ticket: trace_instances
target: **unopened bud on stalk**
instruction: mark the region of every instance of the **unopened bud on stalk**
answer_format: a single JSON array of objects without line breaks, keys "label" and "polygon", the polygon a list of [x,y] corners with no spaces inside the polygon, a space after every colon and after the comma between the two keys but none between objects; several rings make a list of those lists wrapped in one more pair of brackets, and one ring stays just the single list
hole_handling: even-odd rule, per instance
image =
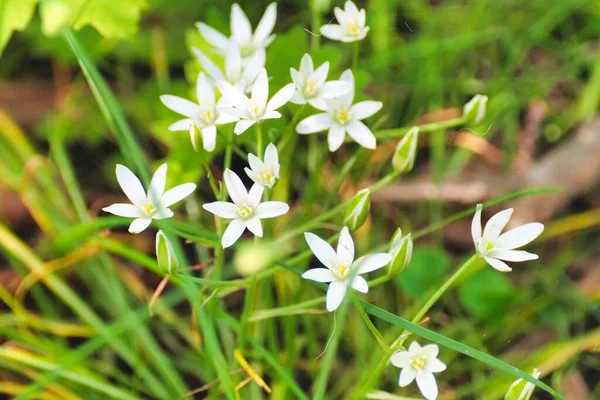
[{"label": "unopened bud on stalk", "polygon": [[238,273],[243,276],[251,276],[265,269],[275,258],[276,254],[268,245],[264,244],[251,242],[243,244],[234,256],[234,265]]},{"label": "unopened bud on stalk", "polygon": [[389,254],[392,255],[392,260],[389,265],[389,274],[393,277],[398,276],[410,262],[412,257],[413,245],[411,234],[403,236],[400,228],[398,228],[395,233],[391,241]]},{"label": "unopened bud on stalk", "polygon": [[[505,400],[529,400],[533,392],[535,385],[520,378],[519,378],[510,386],[505,396]],[[538,379],[540,375],[540,371],[534,368],[532,375],[534,378]]]},{"label": "unopened bud on stalk", "polygon": [[202,136],[200,130],[196,124],[192,123],[190,126],[189,132],[192,145],[195,151],[199,152],[202,147]]},{"label": "unopened bud on stalk", "polygon": [[413,168],[415,162],[417,151],[418,137],[419,127],[412,127],[399,142],[395,150],[392,162],[393,169],[401,174],[408,172]]},{"label": "unopened bud on stalk", "polygon": [[310,5],[311,3],[311,8],[316,12],[320,14],[323,14],[327,12],[331,7],[331,0],[311,0]]},{"label": "unopened bud on stalk", "polygon": [[355,230],[362,226],[367,220],[370,208],[371,198],[371,194],[369,188],[367,188],[359,191],[348,204],[344,218],[344,224],[351,230]]},{"label": "unopened bud on stalk", "polygon": [[465,123],[470,123],[474,124],[478,123],[485,117],[488,98],[486,95],[476,94],[470,101],[464,105],[463,112],[463,118],[465,118]]},{"label": "unopened bud on stalk", "polygon": [[159,267],[164,270],[169,274],[176,273],[179,266],[176,258],[174,252],[172,245],[167,237],[161,229],[157,233],[155,242],[156,250],[156,254]]}]

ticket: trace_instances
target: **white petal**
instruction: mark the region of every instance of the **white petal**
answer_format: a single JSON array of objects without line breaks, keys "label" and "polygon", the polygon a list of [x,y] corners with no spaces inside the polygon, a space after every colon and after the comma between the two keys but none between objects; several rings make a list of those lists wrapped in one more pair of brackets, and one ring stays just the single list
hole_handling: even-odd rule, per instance
[{"label": "white petal", "polygon": [[186,99],[177,96],[169,95],[163,95],[159,97],[161,101],[166,107],[179,114],[191,118],[197,118],[199,114],[199,106],[196,104]]},{"label": "white petal", "polygon": [[197,48],[193,46],[192,50],[204,70],[214,81],[219,81],[227,79],[220,68],[208,57],[201,51]]},{"label": "white petal", "polygon": [[335,7],[334,10],[334,14],[336,18],[340,25],[346,25],[346,23],[348,20],[348,16],[346,13],[346,11],[338,7]]},{"label": "white petal", "polygon": [[123,165],[117,164],[116,167],[116,175],[118,183],[125,194],[133,204],[143,208],[146,204],[146,194],[140,181],[133,173],[133,172]]},{"label": "white petal", "polygon": [[508,222],[513,213],[513,209],[511,208],[502,211],[498,213],[491,217],[485,226],[483,233],[483,238],[489,242],[494,243]]},{"label": "white petal", "polygon": [[246,119],[248,116],[248,111],[245,109],[238,108],[227,106],[219,106],[219,110],[223,113],[239,119],[239,118]]},{"label": "white petal", "polygon": [[378,253],[376,254],[368,255],[361,257],[357,259],[352,268],[355,269],[357,274],[362,274],[370,272],[376,270],[385,266],[391,261],[392,257],[389,253]]},{"label": "white petal", "polygon": [[350,287],[362,293],[367,293],[369,288],[367,282],[363,277],[359,276],[355,276],[350,284]]},{"label": "white petal", "polygon": [[266,107],[268,97],[269,89],[268,77],[267,74],[266,69],[263,68],[259,73],[254,85],[252,92],[251,98],[251,102],[256,105],[262,108]]},{"label": "white petal", "polygon": [[399,381],[399,386],[404,387],[405,387],[411,383],[415,379],[416,375],[416,371],[410,366],[403,368],[400,374]]},{"label": "white petal", "polygon": [[312,58],[309,53],[305,53],[302,58],[301,60],[299,72],[302,78],[305,78],[311,75],[314,71],[314,66]]},{"label": "white petal", "polygon": [[328,283],[333,281],[337,279],[336,275],[330,270],[326,268],[315,268],[307,271],[302,274],[302,278],[320,282]]},{"label": "white petal", "polygon": [[494,258],[506,261],[516,262],[520,262],[538,259],[538,255],[526,251],[514,250],[497,250],[499,251],[494,251],[489,254],[489,256]]},{"label": "white petal", "polygon": [[321,25],[320,32],[321,34],[327,38],[331,40],[336,40],[340,41],[345,36],[343,28],[339,25],[335,24],[330,24],[322,26]]},{"label": "white petal", "polygon": [[258,237],[262,237],[263,235],[263,231],[261,222],[259,218],[255,216],[245,221],[246,226],[251,233]]},{"label": "white petal", "polygon": [[168,207],[177,202],[185,198],[191,194],[195,189],[196,185],[192,183],[186,183],[181,185],[176,186],[165,192],[161,199],[161,205],[164,207]]},{"label": "white petal", "polygon": [[408,366],[410,361],[411,356],[409,352],[405,351],[397,351],[391,356],[390,360],[392,364],[393,365],[398,368],[404,368]]},{"label": "white petal", "polygon": [[260,119],[262,120],[269,119],[276,119],[281,118],[281,114],[279,112],[275,111],[271,111],[267,110]]},{"label": "white petal", "polygon": [[481,220],[482,208],[482,204],[478,204],[476,208],[476,211],[473,217],[471,228],[472,237],[476,247],[477,247],[477,244],[482,237],[482,227]]},{"label": "white petal", "polygon": [[277,147],[272,143],[268,143],[270,144],[266,147],[264,158],[264,163],[268,166],[272,167],[277,166],[279,166],[279,163]]},{"label": "white petal", "polygon": [[191,124],[194,123],[194,119],[187,118],[175,122],[168,127],[168,130],[173,131],[189,131]]},{"label": "white petal", "polygon": [[277,15],[277,4],[274,2],[267,6],[266,10],[258,24],[256,29],[254,33],[254,39],[255,45],[264,44],[266,47],[266,42],[269,37],[270,36],[275,24]]},{"label": "white petal", "polygon": [[201,129],[202,136],[203,146],[206,151],[211,152],[215,149],[216,145],[216,140],[217,130],[215,125],[211,125]]},{"label": "white petal", "polygon": [[266,56],[266,52],[263,50],[257,50],[248,60],[248,62],[244,69],[242,73],[242,79],[249,85],[254,83],[260,72],[265,66]]},{"label": "white petal", "polygon": [[428,400],[435,400],[438,395],[438,389],[437,384],[435,378],[432,373],[426,373],[424,372],[416,377],[417,384],[423,396]]},{"label": "white petal", "polygon": [[376,149],[376,139],[371,131],[365,124],[360,121],[354,121],[347,126],[346,130],[349,136],[362,146],[369,149]]},{"label": "white petal", "polygon": [[220,49],[226,49],[228,46],[228,41],[227,37],[218,31],[211,27],[203,23],[199,22],[196,25],[204,39],[212,45]]},{"label": "white petal", "polygon": [[495,247],[499,249],[513,249],[521,247],[529,243],[538,237],[544,231],[544,225],[540,223],[529,223],[512,229],[499,236],[495,243]]},{"label": "white petal", "polygon": [[360,120],[370,117],[379,111],[382,107],[384,103],[377,101],[362,101],[355,104],[349,109],[353,119]]},{"label": "white petal", "polygon": [[253,207],[258,207],[260,204],[264,191],[265,187],[259,184],[253,184],[248,193],[248,203]]},{"label": "white petal", "polygon": [[[251,105],[251,103],[247,96],[244,93],[241,87],[235,86],[225,81],[218,81],[217,83],[218,87],[226,101],[227,101],[227,105],[231,105],[237,108],[247,110]],[[220,99],[220,105],[224,105],[223,102],[225,100]]]},{"label": "white petal", "polygon": [[202,207],[206,210],[222,218],[230,219],[234,219],[239,218],[239,216],[236,210],[236,206],[232,203],[220,201],[204,204]]},{"label": "white petal", "polygon": [[408,351],[412,354],[414,354],[420,351],[421,350],[421,346],[415,341],[413,341],[409,346]]},{"label": "white petal", "polygon": [[277,92],[269,101],[267,105],[267,110],[275,110],[279,108],[288,102],[289,102],[295,91],[295,86],[293,83],[289,83]]},{"label": "white petal", "polygon": [[243,133],[256,123],[256,121],[250,120],[241,120],[236,123],[234,130],[235,135],[240,135]]},{"label": "white petal", "polygon": [[336,124],[332,124],[329,130],[327,140],[328,138],[328,143],[330,152],[333,152],[340,148],[343,143],[345,136],[346,131],[344,127]]},{"label": "white petal", "polygon": [[123,217],[132,218],[138,218],[143,216],[143,214],[137,206],[130,204],[117,203],[103,208],[102,210],[111,214]]},{"label": "white petal", "polygon": [[349,84],[350,90],[346,93],[338,98],[341,103],[349,106],[353,103],[354,97],[354,91],[355,83],[354,76],[350,68],[341,73],[340,80]]},{"label": "white petal", "polygon": [[337,260],[343,264],[349,266],[353,263],[354,259],[354,252],[355,252],[353,240],[349,232],[349,230],[345,225],[341,230],[340,234],[337,247]]},{"label": "white petal", "polygon": [[313,253],[322,264],[328,268],[331,268],[336,258],[336,253],[330,244],[313,233],[305,232],[304,236],[306,241],[310,248]]},{"label": "white petal", "polygon": [[427,355],[429,359],[432,359],[437,357],[439,353],[439,347],[435,344],[429,344],[422,347],[422,351]]},{"label": "white petal", "polygon": [[256,172],[259,173],[262,168],[264,167],[264,163],[255,155],[249,152],[248,157],[248,162],[250,166],[251,169]]},{"label": "white petal", "polygon": [[231,221],[225,230],[222,237],[221,242],[223,248],[227,248],[234,244],[239,238],[243,233],[246,228],[246,224],[240,219],[236,219]]},{"label": "white petal", "polygon": [[447,368],[445,364],[441,361],[439,359],[435,358],[428,361],[427,368],[429,372],[434,373],[438,373],[443,371]]},{"label": "white petal", "polygon": [[151,224],[152,220],[151,218],[136,218],[130,225],[128,231],[133,234],[137,234],[143,231]]},{"label": "white petal", "polygon": [[319,85],[322,85],[325,81],[327,77],[329,70],[329,62],[325,62],[320,66],[316,69],[312,75],[312,79]]},{"label": "white petal", "polygon": [[235,204],[248,202],[248,193],[243,183],[237,174],[230,169],[226,169],[224,173],[224,181],[229,195],[232,200]]},{"label": "white petal", "polygon": [[157,211],[156,212],[152,217],[152,219],[158,219],[156,220],[172,218],[174,215],[173,211],[172,211],[168,208],[161,206],[159,206]]},{"label": "white petal", "polygon": [[302,120],[296,127],[296,132],[300,134],[309,134],[326,130],[330,128],[332,124],[332,119],[330,114],[326,113],[320,113],[308,117]]},{"label": "white petal", "polygon": [[166,162],[157,169],[152,178],[149,187],[147,197],[149,204],[157,204],[160,199],[163,195],[166,183],[167,166]]},{"label": "white petal", "polygon": [[347,0],[344,5],[345,7],[346,15],[348,15],[354,17],[358,17],[359,11],[355,4],[351,1],[349,0]]},{"label": "white petal", "polygon": [[495,269],[501,272],[508,272],[512,270],[506,263],[497,259],[489,257],[484,257],[485,261],[489,264]]},{"label": "white petal", "polygon": [[239,121],[239,117],[231,115],[227,113],[223,112],[219,112],[219,115],[215,122],[216,125],[228,124],[231,123]]},{"label": "white petal", "polygon": [[198,76],[197,80],[196,89],[197,99],[199,104],[203,107],[209,108],[215,106],[215,95],[214,90],[212,86],[209,82],[205,74],[201,72]]},{"label": "white petal", "polygon": [[312,106],[317,109],[323,111],[327,111],[328,107],[327,103],[325,99],[321,97],[315,97],[308,100],[304,100],[304,102],[302,103],[297,103],[300,104],[304,104],[307,102]]},{"label": "white petal", "polygon": [[251,41],[252,31],[251,25],[246,15],[239,5],[236,3],[231,7],[230,22],[230,26],[232,35],[240,45],[247,44]]},{"label": "white petal", "polygon": [[326,297],[326,307],[329,312],[333,311],[337,309],[342,302],[344,298],[346,292],[346,288],[347,288],[345,283],[340,281],[332,281],[329,286]]},{"label": "white petal", "polygon": [[233,42],[230,46],[227,52],[225,59],[225,69],[228,82],[234,82],[238,81],[241,77],[242,69],[242,58],[241,53],[239,47],[237,43]]},{"label": "white petal", "polygon": [[289,206],[285,202],[275,201],[264,202],[259,204],[256,210],[256,214],[260,219],[272,218],[280,216],[286,214],[289,210]]},{"label": "white petal", "polygon": [[324,98],[328,99],[340,96],[345,94],[349,92],[352,88],[350,83],[341,81],[330,81],[324,83],[322,88],[320,92]]}]

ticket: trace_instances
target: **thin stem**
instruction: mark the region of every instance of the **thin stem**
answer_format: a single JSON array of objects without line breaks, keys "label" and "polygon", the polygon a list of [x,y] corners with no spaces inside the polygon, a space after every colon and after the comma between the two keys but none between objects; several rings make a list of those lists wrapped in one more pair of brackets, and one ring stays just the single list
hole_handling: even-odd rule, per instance
[{"label": "thin stem", "polygon": [[310,48],[312,52],[318,49],[320,45],[320,37],[319,30],[321,22],[321,13],[313,6],[311,9],[311,33]]},{"label": "thin stem", "polygon": [[262,160],[263,156],[263,139],[262,128],[260,122],[256,124],[256,143],[257,151],[256,149],[257,154],[256,154],[258,158]]},{"label": "thin stem", "polygon": [[355,41],[353,44],[353,52],[352,65],[352,69],[355,74],[358,69],[358,64],[360,49],[360,41]]},{"label": "thin stem", "polygon": [[243,348],[245,344],[248,328],[248,324],[250,316],[252,312],[253,307],[255,298],[257,282],[257,274],[254,274],[250,283],[250,286],[246,289],[244,303],[244,307],[242,313],[240,327],[240,332],[238,340],[238,348]]},{"label": "thin stem", "polygon": [[[419,128],[419,133],[425,133],[452,128],[464,124],[465,120],[462,116],[457,118],[456,118],[438,122],[434,122],[415,126]],[[374,133],[375,137],[379,139],[400,137],[407,133],[410,129],[410,127],[403,127],[401,128],[397,128],[384,130],[380,130]]]},{"label": "thin stem", "polygon": [[278,152],[281,154],[284,150],[288,144],[291,138],[294,133],[295,126],[303,112],[306,106],[305,104],[299,107],[298,107],[296,111],[293,116],[292,120],[286,128],[282,137],[278,145]]},{"label": "thin stem", "polygon": [[353,292],[353,301],[356,307],[359,314],[365,323],[365,324],[369,330],[373,335],[381,347],[386,352],[390,350],[390,349],[382,335],[377,329],[374,325],[358,300],[355,294]]}]

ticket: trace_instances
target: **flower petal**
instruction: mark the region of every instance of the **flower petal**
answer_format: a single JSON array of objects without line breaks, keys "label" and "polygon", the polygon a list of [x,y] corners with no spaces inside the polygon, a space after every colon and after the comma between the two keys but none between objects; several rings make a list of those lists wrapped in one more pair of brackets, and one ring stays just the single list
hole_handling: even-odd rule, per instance
[{"label": "flower petal", "polygon": [[359,121],[354,121],[347,126],[346,130],[349,136],[362,146],[369,149],[376,149],[376,139],[371,131],[363,122]]},{"label": "flower petal", "polygon": [[172,188],[165,192],[161,199],[161,205],[164,207],[168,207],[177,202],[185,198],[191,194],[195,189],[196,185],[192,183],[184,183],[186,184],[179,185]]},{"label": "flower petal", "polygon": [[233,219],[240,218],[236,210],[236,206],[233,203],[220,201],[215,202],[203,204],[203,208],[213,214],[219,217],[229,219]]},{"label": "flower petal", "polygon": [[432,359],[437,357],[439,353],[439,348],[437,345],[433,344],[429,344],[422,347],[422,351],[427,355],[429,359]]},{"label": "flower petal", "polygon": [[391,356],[390,360],[392,364],[393,365],[398,368],[404,368],[408,366],[410,361],[411,356],[409,352],[405,351],[397,351]]},{"label": "flower petal", "polygon": [[428,361],[427,366],[428,371],[432,373],[438,373],[444,371],[447,367],[443,362],[436,358],[435,358]]},{"label": "flower petal", "polygon": [[490,218],[486,224],[483,232],[483,236],[484,240],[494,243],[508,222],[513,213],[513,209],[511,208],[502,211],[496,214]]},{"label": "flower petal", "polygon": [[359,276],[355,276],[351,281],[349,286],[353,289],[362,293],[368,293],[369,288],[367,282],[363,277]]},{"label": "flower petal", "polygon": [[246,229],[246,225],[243,220],[239,219],[233,219],[229,224],[225,230],[222,237],[221,242],[223,248],[227,248],[234,244],[240,237]]},{"label": "flower petal", "polygon": [[410,366],[406,366],[408,367],[403,368],[400,374],[399,381],[399,386],[404,387],[408,386],[411,382],[412,383],[416,376],[416,371]]},{"label": "flower petal", "polygon": [[172,218],[174,215],[173,211],[172,211],[168,208],[160,206],[156,212],[152,217],[152,219],[156,219],[156,220]]},{"label": "flower petal", "polygon": [[327,77],[329,70],[330,65],[328,61],[327,61],[317,68],[312,75],[312,80],[316,82],[319,86],[323,85]]},{"label": "flower petal", "polygon": [[329,24],[327,25],[321,26],[320,31],[321,34],[327,38],[331,40],[334,40],[341,41],[344,36],[345,36],[343,28],[339,25],[335,24]]},{"label": "flower petal", "polygon": [[365,119],[373,115],[379,111],[382,107],[384,103],[377,101],[362,101],[355,104],[349,109],[353,119],[360,120]]},{"label": "flower petal", "polygon": [[258,237],[262,237],[263,236],[263,232],[262,225],[260,219],[256,216],[253,217],[248,219],[244,221],[248,230],[256,236]]},{"label": "flower petal", "polygon": [[215,94],[214,90],[212,86],[209,82],[206,76],[202,71],[198,75],[196,86],[196,92],[198,103],[201,107],[209,108],[215,106]]},{"label": "flower petal", "polygon": [[273,96],[269,101],[267,105],[267,110],[272,111],[277,109],[286,104],[292,97],[295,91],[295,86],[293,83],[289,83],[273,95]]},{"label": "flower petal", "polygon": [[307,271],[302,274],[302,278],[319,282],[328,283],[333,281],[337,279],[336,275],[330,270],[326,268],[315,268]]},{"label": "flower petal", "polygon": [[289,206],[285,202],[275,201],[268,201],[259,204],[256,210],[256,216],[262,219],[274,218],[286,214],[289,210]]},{"label": "flower petal", "polygon": [[271,167],[278,166],[279,166],[279,163],[277,147],[272,143],[269,143],[269,144],[266,148],[264,156],[264,164]]},{"label": "flower petal", "polygon": [[232,35],[240,45],[249,44],[252,36],[252,30],[250,22],[244,12],[238,4],[234,3],[231,9],[230,20],[230,27]]},{"label": "flower petal", "polygon": [[330,114],[326,113],[320,113],[308,117],[302,120],[296,127],[296,132],[300,134],[309,134],[326,130],[330,128],[332,124],[332,118]]},{"label": "flower petal", "polygon": [[264,194],[264,188],[262,185],[258,184],[253,184],[248,193],[248,201],[252,207],[259,207],[261,203],[263,192]]},{"label": "flower petal", "polygon": [[152,220],[151,218],[137,218],[130,224],[129,229],[128,229],[130,233],[135,234],[141,233],[143,231],[151,224]]},{"label": "flower petal", "polygon": [[188,118],[177,121],[169,126],[168,129],[170,131],[189,131],[190,127],[194,122],[194,120],[189,118]]},{"label": "flower petal", "polygon": [[159,201],[163,195],[166,183],[167,165],[166,163],[163,163],[155,172],[151,180],[148,190],[147,198],[149,203],[152,204],[157,205]]},{"label": "flower petal", "polygon": [[254,44],[257,45],[264,44],[266,47],[266,43],[265,43],[271,34],[275,25],[277,14],[277,4],[274,2],[267,6],[266,10],[258,24],[256,29],[254,33]]},{"label": "flower petal", "polygon": [[146,204],[146,193],[140,181],[131,170],[123,165],[117,164],[116,167],[116,175],[118,183],[125,194],[133,204],[143,208]]},{"label": "flower petal", "polygon": [[198,60],[201,66],[208,75],[215,81],[227,80],[225,76],[219,67],[207,56],[203,52],[197,48],[193,46],[192,50],[194,54]]},{"label": "flower petal", "polygon": [[132,218],[138,218],[144,216],[140,209],[136,206],[131,204],[117,203],[103,208],[102,210],[111,214],[123,217]]},{"label": "flower petal", "polygon": [[253,172],[259,173],[262,168],[264,167],[264,163],[255,155],[249,152],[248,157],[248,162]]},{"label": "flower petal", "polygon": [[438,395],[438,389],[437,384],[435,378],[432,373],[424,372],[416,377],[417,385],[423,396],[428,400],[435,400]]},{"label": "flower petal", "polygon": [[229,169],[226,169],[224,173],[224,181],[229,195],[232,200],[236,204],[241,203],[248,202],[248,193],[242,181],[236,173]]},{"label": "flower petal", "polygon": [[370,272],[376,270],[385,266],[391,261],[392,257],[389,253],[378,253],[361,257],[354,262],[353,267],[357,274],[362,274]]},{"label": "flower petal", "polygon": [[228,48],[228,38],[224,35],[215,29],[203,23],[199,22],[196,25],[200,33],[205,40],[215,47],[222,50]]},{"label": "flower petal", "polygon": [[540,223],[529,223],[512,229],[499,236],[495,243],[495,247],[499,249],[513,249],[521,247],[529,243],[538,237],[544,231],[544,225]]},{"label": "flower petal", "polygon": [[497,259],[489,257],[484,257],[485,261],[489,264],[495,269],[501,272],[508,272],[512,270],[506,263]]},{"label": "flower petal", "polygon": [[197,118],[199,114],[199,106],[195,103],[183,98],[177,96],[171,95],[161,95],[160,98],[161,102],[168,108],[173,111],[181,115],[191,118]]},{"label": "flower petal", "polygon": [[330,81],[324,83],[321,89],[320,93],[322,97],[328,99],[336,97],[343,95],[352,90],[352,86],[349,82],[339,81]]},{"label": "flower petal", "polygon": [[203,146],[206,151],[211,152],[215,149],[216,145],[216,140],[217,130],[215,125],[211,125],[201,129],[202,136]]},{"label": "flower petal", "polygon": [[276,111],[271,111],[267,110],[262,116],[260,119],[262,120],[271,119],[276,119],[281,118],[281,113],[280,113]]},{"label": "flower petal", "polygon": [[345,128],[339,125],[334,123],[330,127],[327,138],[330,152],[333,152],[339,149],[343,143],[345,136],[346,132]]},{"label": "flower petal", "polygon": [[538,255],[526,251],[516,250],[497,250],[499,251],[494,251],[489,254],[489,258],[490,257],[506,261],[516,262],[520,262],[538,259]]},{"label": "flower petal", "polygon": [[482,208],[482,204],[477,204],[475,213],[473,217],[471,225],[471,229],[472,237],[476,247],[478,243],[482,237],[482,227],[481,220]]},{"label": "flower petal", "polygon": [[349,266],[353,263],[354,259],[354,254],[355,250],[354,247],[354,243],[349,231],[348,227],[344,226],[341,231],[340,234],[337,247],[337,261],[345,265]]},{"label": "flower petal", "polygon": [[257,105],[262,108],[266,107],[268,98],[269,88],[268,78],[266,69],[263,68],[259,73],[257,78],[254,84],[251,97],[251,102],[255,105]]},{"label": "flower petal", "polygon": [[243,133],[256,123],[256,121],[250,120],[241,120],[236,123],[234,130],[235,135],[240,135]]},{"label": "flower petal", "polygon": [[240,49],[238,44],[232,41],[227,51],[225,58],[225,70],[228,82],[237,82],[241,78],[242,68],[242,58]]},{"label": "flower petal", "polygon": [[331,268],[336,258],[336,253],[330,244],[313,233],[305,232],[304,236],[307,243],[313,253],[316,257],[322,264],[328,268]]},{"label": "flower petal", "polygon": [[307,53],[305,53],[302,58],[301,61],[300,66],[299,73],[303,81],[308,77],[314,72],[314,64],[311,56]]},{"label": "flower petal", "polygon": [[345,296],[347,286],[344,282],[340,281],[332,281],[329,286],[326,297],[326,307],[328,311],[335,311],[339,307],[343,300]]},{"label": "flower petal", "polygon": [[420,346],[418,342],[414,341],[409,345],[408,351],[413,354],[414,354],[421,350],[422,347]]}]

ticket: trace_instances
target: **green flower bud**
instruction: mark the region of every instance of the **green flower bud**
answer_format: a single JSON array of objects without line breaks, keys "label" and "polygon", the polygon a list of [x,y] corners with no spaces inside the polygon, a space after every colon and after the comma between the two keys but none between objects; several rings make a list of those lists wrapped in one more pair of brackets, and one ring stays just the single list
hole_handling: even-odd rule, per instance
[{"label": "green flower bud", "polygon": [[464,105],[463,112],[463,118],[465,118],[465,122],[475,124],[479,123],[485,116],[488,97],[484,95],[476,94],[470,101]]},{"label": "green flower bud", "polygon": [[395,171],[402,173],[409,172],[413,167],[416,159],[418,138],[418,127],[412,127],[397,144],[392,161],[392,165]]},{"label": "green flower bud", "polygon": [[359,191],[348,204],[344,218],[344,224],[351,230],[355,230],[364,224],[367,219],[370,209],[371,195],[370,190],[367,188]]},{"label": "green flower bud", "polygon": [[[505,400],[529,400],[533,392],[535,385],[520,378],[519,378],[510,386],[505,396]],[[538,379],[540,375],[540,371],[533,369],[532,376],[537,379]]]},{"label": "green flower bud", "polygon": [[311,8],[316,12],[320,14],[323,14],[327,12],[331,7],[331,0],[311,0]]},{"label": "green flower bud", "polygon": [[251,276],[259,272],[264,269],[275,259],[276,253],[266,244],[250,242],[242,245],[236,252],[233,260],[236,271],[243,276]]},{"label": "green flower bud", "polygon": [[189,132],[192,145],[195,151],[200,152],[203,147],[202,140],[202,136],[200,130],[196,124],[193,122],[190,126]]},{"label": "green flower bud", "polygon": [[160,268],[164,269],[169,275],[177,272],[179,266],[176,258],[174,252],[172,245],[167,237],[161,229],[157,233],[155,242],[157,260]]},{"label": "green flower bud", "polygon": [[412,257],[413,245],[411,234],[403,236],[400,228],[398,228],[395,233],[391,241],[389,254],[393,257],[389,265],[389,274],[393,277],[399,276],[404,269],[410,262]]}]

